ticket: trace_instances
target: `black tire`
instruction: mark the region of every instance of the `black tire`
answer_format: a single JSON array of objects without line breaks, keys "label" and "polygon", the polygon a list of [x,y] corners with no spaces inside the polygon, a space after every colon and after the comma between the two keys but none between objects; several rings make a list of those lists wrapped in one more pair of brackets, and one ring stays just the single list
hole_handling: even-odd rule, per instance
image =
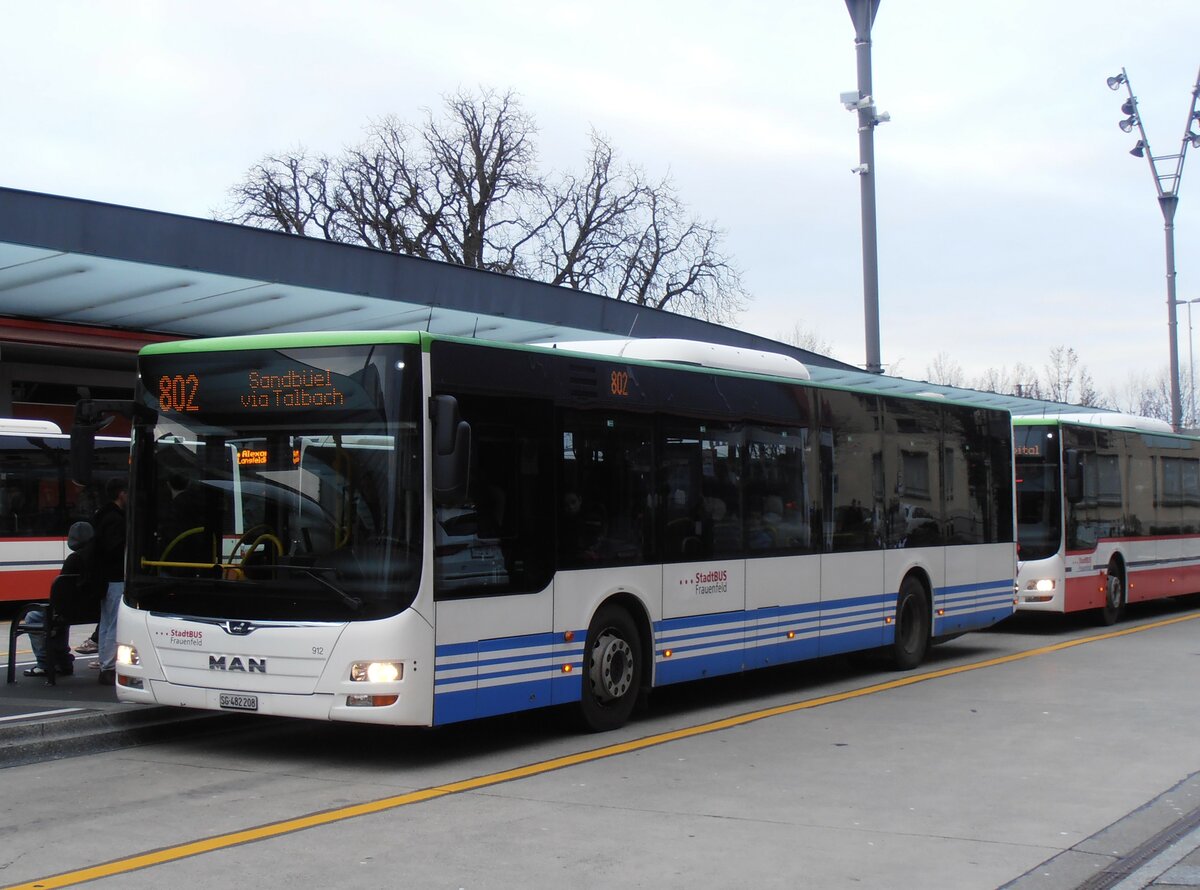
[{"label": "black tire", "polygon": [[1099,623],[1103,626],[1111,626],[1118,622],[1124,615],[1126,602],[1124,578],[1118,566],[1110,563],[1107,574],[1105,597],[1105,602],[1098,613]]},{"label": "black tire", "polygon": [[895,670],[910,670],[921,664],[928,649],[930,638],[930,617],[929,606],[924,587],[919,580],[910,575],[905,578],[901,585],[896,606],[895,637],[891,651],[891,660]]},{"label": "black tire", "polygon": [[585,728],[596,733],[618,728],[628,721],[636,705],[643,680],[644,664],[641,640],[635,622],[625,609],[611,604],[602,607],[591,621],[584,652],[580,717]]}]

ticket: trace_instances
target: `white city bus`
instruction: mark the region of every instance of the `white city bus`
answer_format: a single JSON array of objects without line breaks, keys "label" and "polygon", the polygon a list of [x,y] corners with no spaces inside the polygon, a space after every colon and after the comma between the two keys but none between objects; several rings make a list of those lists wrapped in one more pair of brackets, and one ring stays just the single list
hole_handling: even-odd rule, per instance
[{"label": "white city bus", "polygon": [[[792,360],[694,344],[637,344],[643,356],[685,351],[681,361],[598,354],[588,345],[516,346],[409,332],[352,332],[247,337],[152,345],[141,352],[135,405],[128,584],[119,619],[118,696],[125,701],[364,722],[432,725],[556,704],[574,704],[591,729],[613,728],[627,720],[640,693],[666,684],[856,650],[885,649],[901,669],[918,665],[930,644],[1011,616],[1015,565],[1011,426],[1009,414],[962,404],[817,386]],[[81,403],[80,443],[93,411]]]},{"label": "white city bus", "polygon": [[1093,609],[1101,623],[1109,625],[1120,619],[1127,603],[1200,592],[1200,439],[1174,434],[1165,422],[1122,415],[1097,414],[1076,419],[1071,416],[1013,418],[1018,510],[1018,611],[1067,613]]}]

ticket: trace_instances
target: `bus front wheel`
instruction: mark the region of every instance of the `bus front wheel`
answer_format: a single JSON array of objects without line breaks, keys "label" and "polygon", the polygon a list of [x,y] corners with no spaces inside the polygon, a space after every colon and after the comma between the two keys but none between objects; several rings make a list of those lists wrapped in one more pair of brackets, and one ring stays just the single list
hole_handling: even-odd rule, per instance
[{"label": "bus front wheel", "polygon": [[635,623],[625,609],[609,604],[598,611],[589,628],[584,654],[580,715],[585,728],[596,732],[612,730],[624,725],[632,714],[642,684],[643,658],[641,642]]}]

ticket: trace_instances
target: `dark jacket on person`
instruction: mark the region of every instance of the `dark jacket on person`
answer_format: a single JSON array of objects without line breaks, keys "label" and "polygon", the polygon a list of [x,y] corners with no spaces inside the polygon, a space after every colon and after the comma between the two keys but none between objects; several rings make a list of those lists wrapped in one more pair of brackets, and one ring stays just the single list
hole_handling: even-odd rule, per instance
[{"label": "dark jacket on person", "polygon": [[73,524],[69,529],[67,541],[70,551],[63,564],[60,572],[64,575],[74,575],[78,577],[72,604],[76,610],[85,611],[97,608],[106,593],[107,581],[99,575],[96,557],[95,536],[94,528],[90,523],[81,521]]},{"label": "dark jacket on person", "polygon": [[108,502],[99,509],[92,521],[96,532],[95,545],[95,557],[98,576],[105,582],[124,581],[125,575],[126,526],[125,512],[114,502]]}]

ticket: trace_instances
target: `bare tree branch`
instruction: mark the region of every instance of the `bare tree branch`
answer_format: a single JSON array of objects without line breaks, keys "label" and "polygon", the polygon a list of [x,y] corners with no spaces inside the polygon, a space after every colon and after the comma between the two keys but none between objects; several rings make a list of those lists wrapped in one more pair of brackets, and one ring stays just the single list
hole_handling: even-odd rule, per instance
[{"label": "bare tree branch", "polygon": [[605,271],[611,265],[617,252],[630,237],[632,219],[637,212],[642,198],[641,174],[634,169],[616,170],[614,150],[602,136],[593,130],[586,177],[564,176],[562,181],[544,191],[547,221],[539,249],[539,268],[546,281],[579,289],[599,288]]},{"label": "bare tree branch", "polygon": [[731,320],[744,306],[747,296],[742,287],[739,270],[719,250],[722,232],[702,221],[688,217],[669,180],[663,179],[658,185],[641,187],[640,223],[633,236],[623,241],[606,273],[606,293],[616,298],[718,322]]},{"label": "bare tree branch", "polygon": [[1092,377],[1072,347],[1058,346],[1051,349],[1042,376],[1028,366],[1018,363],[1010,374],[1006,368],[990,369],[972,384],[975,389],[1020,397],[1045,400],[1091,407],[1108,408],[1114,400],[1105,398],[1096,391]]},{"label": "bare tree branch", "polygon": [[962,368],[947,352],[941,351],[935,358],[932,364],[927,366],[926,373],[928,382],[936,384],[957,387],[966,387],[966,379]]},{"label": "bare tree branch", "polygon": [[537,169],[536,126],[514,93],[485,90],[447,95],[440,118],[429,110],[418,128],[390,116],[370,125],[364,142],[334,158],[308,155],[304,150],[263,159],[230,192],[230,205],[221,218],[303,235],[312,235],[509,274],[537,275],[548,282],[720,322],[731,320],[748,299],[733,261],[723,252],[723,231],[689,214],[668,179],[651,185],[635,167],[618,165],[610,143],[593,131],[586,173],[542,176]]},{"label": "bare tree branch", "polygon": [[229,209],[218,217],[237,223],[275,229],[292,234],[321,236],[329,240],[343,240],[337,237],[337,211],[328,193],[328,182],[331,160],[325,155],[310,156],[300,147],[295,153],[266,157],[252,168],[243,180],[229,189]]},{"label": "bare tree branch", "polygon": [[793,326],[792,330],[788,335],[781,337],[781,341],[813,353],[830,357],[834,357],[834,349],[832,343],[824,337],[815,329],[808,328],[801,323],[797,322]]}]

